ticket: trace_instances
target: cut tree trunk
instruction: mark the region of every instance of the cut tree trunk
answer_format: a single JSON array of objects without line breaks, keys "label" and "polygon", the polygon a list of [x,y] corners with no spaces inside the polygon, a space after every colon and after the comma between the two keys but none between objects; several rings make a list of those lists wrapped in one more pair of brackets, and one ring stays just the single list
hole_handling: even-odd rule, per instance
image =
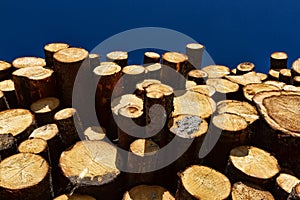
[{"label": "cut tree trunk", "polygon": [[270,91],[268,92],[261,92],[255,95],[253,99],[258,109],[264,120],[261,123],[261,131],[255,134],[254,142],[256,146],[263,148],[269,151],[274,153],[279,160],[282,166],[287,168],[294,169],[296,175],[299,176],[300,174],[300,157],[298,153],[300,143],[299,116],[300,92],[284,91]]},{"label": "cut tree trunk", "polygon": [[255,65],[253,63],[249,62],[245,62],[241,63],[237,66],[236,71],[236,75],[242,75],[255,70]]},{"label": "cut tree trunk", "polygon": [[156,64],[151,64],[146,66],[145,69],[146,67],[145,73],[146,71],[145,78],[148,79],[152,79],[161,80],[162,72],[162,65],[159,63],[154,63]]},{"label": "cut tree trunk", "polygon": [[100,66],[96,67],[93,71],[95,77],[95,81],[97,85],[95,107],[96,105],[96,112],[98,120],[103,127],[107,130],[107,134],[108,138],[113,140],[117,138],[117,128],[114,122],[112,115],[111,106],[110,104],[113,98],[112,95],[116,96],[120,96],[122,93],[122,84],[118,84],[118,81],[121,81],[122,73],[120,66],[112,62],[100,62]]},{"label": "cut tree trunk", "polygon": [[202,57],[205,50],[205,46],[201,45],[203,44],[194,43],[190,43],[186,45],[186,54],[188,57],[188,62],[194,67],[199,69],[201,67],[202,61]]},{"label": "cut tree trunk", "polygon": [[8,105],[7,104],[6,99],[3,92],[0,90],[0,111],[3,111],[8,109]]},{"label": "cut tree trunk", "polygon": [[68,148],[73,145],[82,138],[84,138],[82,134],[82,128],[81,124],[80,119],[77,112],[74,108],[67,108],[57,112],[54,116],[54,120],[59,130],[60,134],[60,136],[65,147],[66,148]]},{"label": "cut tree trunk", "polygon": [[282,89],[274,85],[263,83],[253,83],[251,84],[247,84],[247,85],[243,87],[243,92],[244,96],[249,102],[253,102],[252,100],[255,95],[260,92],[265,91],[281,90]]},{"label": "cut tree trunk", "polygon": [[231,186],[230,182],[226,176],[215,170],[208,167],[203,166],[193,165],[188,168],[180,174],[180,181],[178,189],[176,193],[176,200],[199,200],[197,199],[206,200],[217,199],[221,200],[226,199],[229,197],[231,190]]},{"label": "cut tree trunk", "polygon": [[17,96],[16,98],[15,87],[13,81],[10,79],[9,79],[0,82],[0,90],[3,92],[8,105],[8,108],[16,108],[18,107]]},{"label": "cut tree trunk", "polygon": [[287,84],[291,84],[291,70],[289,69],[281,69],[279,72],[279,81],[282,82],[286,83]]},{"label": "cut tree trunk", "polygon": [[18,102],[21,107],[29,108],[32,103],[42,98],[56,96],[55,80],[54,77],[53,70],[40,67],[26,67],[13,72],[13,80],[15,87],[16,94]]},{"label": "cut tree trunk", "polygon": [[270,69],[268,73],[268,80],[277,81],[279,81],[279,77],[280,71],[279,73],[280,69]]},{"label": "cut tree trunk", "polygon": [[272,183],[273,183],[275,176],[279,173],[280,169],[276,158],[269,153],[261,149],[251,146],[240,146],[231,150],[229,158],[228,165],[226,171],[228,176],[232,182],[243,181],[254,183],[267,188],[273,187]]},{"label": "cut tree trunk", "polygon": [[225,77],[225,76],[230,74],[231,71],[230,70],[227,66],[219,65],[211,65],[207,66],[201,69],[204,71],[208,74],[208,78],[221,78]]},{"label": "cut tree trunk", "polygon": [[272,194],[259,186],[250,183],[238,182],[234,184],[233,185],[231,194],[232,200],[249,200],[247,199],[256,200],[275,200],[275,199]]},{"label": "cut tree trunk", "polygon": [[16,69],[24,68],[29,67],[45,67],[46,65],[45,59],[36,57],[19,57],[21,58],[16,58],[12,63],[13,67]]},{"label": "cut tree trunk", "polygon": [[124,67],[122,70],[123,74],[122,78],[123,86],[123,90],[122,94],[131,94],[135,91],[136,85],[137,84],[145,79],[145,69],[143,66],[139,65],[131,65]]},{"label": "cut tree trunk", "polygon": [[104,140],[106,136],[106,132],[104,128],[99,126],[92,126],[85,129],[84,133],[85,139],[86,140]]},{"label": "cut tree trunk", "polygon": [[161,84],[161,81],[154,79],[146,79],[141,82],[137,84],[136,83],[136,88],[135,92],[136,96],[140,98],[144,101],[145,99],[146,92],[146,88],[150,86],[150,85],[157,84]]},{"label": "cut tree trunk", "polygon": [[49,43],[51,44],[46,44],[44,47],[44,52],[45,56],[46,66],[47,68],[54,69],[53,55],[60,50],[65,49],[69,47],[69,45],[64,43]]},{"label": "cut tree trunk", "polygon": [[292,191],[289,196],[288,199],[289,200],[300,200],[300,183],[298,183],[292,190]]},{"label": "cut tree trunk", "polygon": [[[62,104],[66,106],[72,106],[72,95],[75,81],[79,68],[83,68],[83,71],[89,71],[89,66],[88,53],[85,49],[79,48],[68,48],[60,50],[53,55],[54,67],[54,69],[56,73],[56,84],[58,88],[60,99]],[[87,89],[82,84],[83,89]]]},{"label": "cut tree trunk", "polygon": [[194,81],[197,85],[205,85],[206,80],[208,76],[207,73],[202,70],[196,69],[195,70],[191,70],[188,74],[188,80]]},{"label": "cut tree trunk", "polygon": [[293,187],[297,185],[300,181],[299,179],[292,175],[284,173],[281,173],[276,179],[276,181],[274,191],[273,193],[275,194],[277,200],[287,200],[287,199],[289,195],[292,191]]},{"label": "cut tree trunk", "polygon": [[206,84],[212,86],[216,88],[216,90],[217,94],[213,97],[216,97],[213,99],[217,102],[218,102],[225,99],[235,99],[239,100],[242,99],[242,98],[239,91],[240,88],[238,84],[233,82],[226,79],[223,79],[220,78],[216,79],[208,79],[206,82]]},{"label": "cut tree trunk", "polygon": [[2,127],[0,130],[0,134],[4,134],[11,133],[17,140],[18,144],[24,140],[28,138],[28,137],[31,133],[36,127],[35,120],[33,115],[29,110],[21,109],[11,109],[4,111],[0,112],[0,126]]},{"label": "cut tree trunk", "polygon": [[70,188],[70,193],[75,192],[90,195],[98,199],[106,199],[117,200],[121,199],[122,194],[121,192],[124,185],[122,182],[119,169],[117,169],[116,164],[116,160],[117,150],[114,146],[102,141],[80,141],[73,146],[70,150],[63,152],[60,158],[60,166],[63,174],[68,180]]},{"label": "cut tree trunk", "polygon": [[0,134],[0,161],[1,161],[10,156],[16,153],[17,147],[17,142],[15,138],[14,138],[12,134],[8,133],[9,134]]},{"label": "cut tree trunk", "polygon": [[300,76],[300,58],[298,58],[298,59],[294,61],[292,65],[291,72],[292,77],[299,76]]},{"label": "cut tree trunk", "polygon": [[144,55],[143,63],[147,65],[151,64],[160,63],[160,55],[158,53],[152,52],[145,52]]},{"label": "cut tree trunk", "polygon": [[258,72],[258,73],[255,74],[260,77],[261,81],[266,81],[268,77],[268,75],[267,74]]},{"label": "cut tree trunk", "polygon": [[273,85],[283,90],[283,89],[286,84],[282,82],[269,80],[262,83],[266,84]]},{"label": "cut tree trunk", "polygon": [[150,185],[140,185],[131,189],[125,193],[122,200],[143,200],[149,199],[170,200],[175,200],[171,193],[169,191],[164,188],[160,186]]},{"label": "cut tree trunk", "polygon": [[247,73],[243,75],[228,75],[225,77],[229,80],[242,86],[244,86],[251,83],[261,83],[262,81],[261,82],[261,77],[255,72],[251,72]]},{"label": "cut tree trunk", "polygon": [[299,87],[300,85],[300,76],[295,76],[293,79],[293,85]]},{"label": "cut tree trunk", "polygon": [[39,126],[43,126],[44,125],[53,123],[55,113],[59,111],[60,105],[60,100],[54,97],[47,97],[37,100],[36,102],[32,103],[30,107],[31,111],[35,114],[36,119]]},{"label": "cut tree trunk", "polygon": [[142,184],[150,184],[159,183],[158,179],[160,179],[160,176],[154,171],[153,170],[157,165],[158,160],[156,154],[159,149],[160,149],[158,145],[150,139],[139,139],[130,144],[130,152],[128,155],[127,168],[129,172],[133,172],[127,174],[127,179],[129,186],[130,187],[131,187]]},{"label": "cut tree trunk", "polygon": [[45,140],[38,138],[32,138],[24,141],[18,146],[18,151],[21,153],[29,153],[39,155],[44,158],[47,162],[51,164],[50,158],[49,155],[49,151],[47,143]]},{"label": "cut tree trunk", "polygon": [[0,163],[0,187],[2,190],[0,194],[1,199],[12,199],[33,200],[40,199],[47,200],[51,200],[50,189],[49,175],[50,169],[48,163],[40,156],[28,153],[19,153],[7,158]]},{"label": "cut tree trunk", "polygon": [[273,69],[286,69],[287,67],[288,55],[284,52],[275,52],[270,55],[270,68]]},{"label": "cut tree trunk", "polygon": [[7,80],[7,79],[11,79],[12,75],[12,73],[13,69],[11,64],[5,61],[1,61],[0,59],[0,81]]},{"label": "cut tree trunk", "polygon": [[113,62],[117,64],[123,68],[127,66],[128,64],[128,53],[123,51],[115,51],[108,53],[106,56],[106,61],[111,62]]},{"label": "cut tree trunk", "polygon": [[95,53],[91,53],[93,54],[89,54],[90,65],[90,69],[93,70],[100,65],[100,55]]}]

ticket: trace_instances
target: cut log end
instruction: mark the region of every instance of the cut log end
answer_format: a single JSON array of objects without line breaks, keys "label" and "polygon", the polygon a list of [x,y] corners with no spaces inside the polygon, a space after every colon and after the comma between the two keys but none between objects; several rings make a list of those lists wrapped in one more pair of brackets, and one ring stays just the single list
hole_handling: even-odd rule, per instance
[{"label": "cut log end", "polygon": [[13,81],[10,79],[9,80],[5,80],[0,82],[0,90],[4,92],[14,91],[15,89]]},{"label": "cut log end", "polygon": [[233,185],[231,194],[232,198],[232,200],[244,200],[248,199],[259,200],[265,199],[263,200],[275,200],[275,199],[271,193],[256,185],[248,183],[238,182]]},{"label": "cut log end", "polygon": [[103,140],[105,137],[105,129],[99,126],[90,126],[92,127],[88,127],[84,132],[84,135],[87,141],[88,140]]},{"label": "cut log end", "polygon": [[66,108],[64,109],[59,111],[54,115],[54,119],[58,121],[58,120],[62,120],[67,119],[73,117],[76,112],[77,111],[73,108]]},{"label": "cut log end", "polygon": [[144,55],[144,59],[143,63],[146,64],[155,63],[159,63],[160,61],[160,55],[158,53],[152,52],[145,52]]},{"label": "cut log end", "polygon": [[220,78],[225,77],[225,76],[230,74],[231,71],[230,70],[227,66],[219,65],[211,65],[207,66],[201,69],[204,71],[208,74],[208,78]]},{"label": "cut log end", "polygon": [[53,58],[59,62],[64,63],[73,63],[82,61],[87,58],[89,54],[88,53],[85,49],[79,48],[65,48],[67,49],[63,49],[57,52],[53,55]]},{"label": "cut log end", "polygon": [[248,72],[248,73],[241,75],[230,75],[226,76],[227,79],[240,85],[243,85],[244,86],[251,83],[261,83],[262,81],[261,82],[261,77],[255,72]]},{"label": "cut log end", "polygon": [[164,53],[162,57],[163,59],[163,60],[167,61],[171,63],[179,63],[186,62],[188,59],[188,57],[184,54],[176,52],[167,52],[165,53]]},{"label": "cut log end", "polygon": [[237,67],[236,70],[237,68],[236,74],[238,75],[242,75],[249,72],[254,71],[255,67],[255,65],[253,63],[249,62],[242,62],[244,63],[240,63]]},{"label": "cut log end", "polygon": [[205,84],[215,87],[217,92],[225,94],[233,93],[238,91],[239,90],[239,86],[238,84],[228,80],[219,78],[217,79],[208,79]]},{"label": "cut log end", "polygon": [[145,72],[145,68],[143,66],[137,65],[131,65],[124,67],[122,71],[123,71],[124,74],[131,75],[139,75],[144,73]]},{"label": "cut log end", "polygon": [[44,59],[43,58],[33,57],[20,57],[22,58],[18,58],[13,61],[12,64],[15,68],[20,69],[20,68],[33,67],[39,66],[42,67],[46,66],[46,63]]},{"label": "cut log end", "polygon": [[276,185],[279,187],[286,193],[286,198],[292,191],[293,187],[297,185],[300,181],[299,179],[292,175],[284,173],[281,173],[276,179]]},{"label": "cut log end", "polygon": [[33,103],[30,107],[31,110],[35,113],[45,113],[50,112],[58,108],[60,104],[60,100],[54,97],[47,97],[42,99],[41,99]]},{"label": "cut log end", "polygon": [[121,71],[121,67],[117,64],[113,62],[102,62],[101,61],[100,66],[96,67],[93,71],[95,75],[102,76],[107,76],[115,74]]},{"label": "cut log end", "polygon": [[300,58],[299,58],[293,62],[291,72],[293,77],[298,76],[300,76]]},{"label": "cut log end", "polygon": [[18,150],[21,153],[26,153],[39,154],[45,151],[46,151],[47,147],[47,142],[45,140],[37,138],[32,138],[34,139],[29,139],[24,141],[19,145]]},{"label": "cut log end", "polygon": [[13,66],[11,64],[5,61],[1,61],[0,59],[0,71],[4,71],[9,69]]},{"label": "cut log end", "polygon": [[65,195],[61,195],[53,199],[54,200],[97,200],[93,197],[88,195],[77,194],[67,195],[63,194]]},{"label": "cut log end", "polygon": [[141,157],[146,156],[153,153],[157,152],[159,150],[159,146],[156,143],[149,139],[139,139],[130,144],[130,151],[136,155]]},{"label": "cut log end", "polygon": [[235,114],[225,113],[224,113],[213,117],[212,121],[215,126],[222,130],[231,131],[240,131],[246,129],[248,125],[247,121],[242,117]]},{"label": "cut log end", "polygon": [[39,138],[47,141],[52,139],[53,138],[57,135],[59,131],[57,125],[55,124],[48,124],[43,126],[42,126],[34,130],[29,137],[30,138]]},{"label": "cut log end", "polygon": [[278,87],[270,84],[262,83],[253,83],[251,84],[247,84],[247,85],[243,87],[243,90],[244,96],[247,100],[252,101],[252,100],[255,95],[256,94],[263,91],[271,91],[276,90],[280,90],[282,89]]},{"label": "cut log end", "polygon": [[175,199],[171,194],[171,193],[164,188],[159,186],[140,185],[139,185],[126,192],[123,197],[123,200],[146,200],[150,199],[169,200],[175,200]]}]

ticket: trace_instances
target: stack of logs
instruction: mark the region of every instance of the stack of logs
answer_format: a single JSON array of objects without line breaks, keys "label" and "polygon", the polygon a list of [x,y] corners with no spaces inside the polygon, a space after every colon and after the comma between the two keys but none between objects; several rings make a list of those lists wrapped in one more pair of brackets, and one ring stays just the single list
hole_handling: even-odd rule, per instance
[{"label": "stack of logs", "polygon": [[[296,60],[290,69],[287,68],[288,55],[283,52],[272,53],[270,57],[270,70],[268,74],[255,72],[255,65],[249,61],[241,63],[231,70],[226,66],[220,65],[201,66],[202,55],[206,47],[200,44],[187,44],[185,53],[173,52],[165,52],[162,56],[154,52],[145,52],[143,65],[128,65],[128,52],[116,51],[107,53],[105,62],[100,62],[100,54],[89,54],[87,50],[70,46],[64,43],[51,43],[44,47],[45,58],[25,57],[15,59],[12,64],[0,60],[0,199],[48,200],[52,199],[61,200],[75,199],[146,200],[160,199],[164,200],[225,199],[241,200],[246,199],[300,199],[300,115],[300,59]],[[93,110],[95,106],[98,125],[91,120],[89,110]],[[78,70],[83,70],[85,77],[78,80]],[[80,87],[79,94],[73,94],[74,86]],[[81,104],[75,106],[73,101],[75,96]],[[94,86],[95,94],[88,93]]]}]

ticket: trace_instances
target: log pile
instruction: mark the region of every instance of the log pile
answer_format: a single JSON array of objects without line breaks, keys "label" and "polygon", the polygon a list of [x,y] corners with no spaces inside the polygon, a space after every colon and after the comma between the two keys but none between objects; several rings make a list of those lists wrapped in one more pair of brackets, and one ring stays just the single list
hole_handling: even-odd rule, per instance
[{"label": "log pile", "polygon": [[[288,55],[282,51],[270,54],[270,68],[267,74],[256,72],[257,68],[253,62],[242,62],[234,69],[216,64],[202,67],[202,59],[205,49],[203,45],[194,43],[186,45],[186,52],[166,52],[161,55],[155,52],[145,52],[142,63],[129,66],[129,52],[115,51],[102,55],[91,53],[82,48],[72,47],[64,43],[52,43],[44,46],[45,59],[36,57],[19,57],[11,63],[0,60],[0,198],[5,200],[16,199],[32,200],[36,199],[51,200],[100,199],[123,200],[160,199],[164,200],[229,199],[237,200],[250,199],[300,199],[300,153],[300,59],[295,60],[289,70]],[[96,122],[92,120],[90,110],[95,110]],[[84,76],[77,79],[78,71],[84,71]],[[74,104],[73,97],[79,99],[79,104]],[[102,56],[106,57],[106,62],[99,62]],[[74,85],[80,88],[73,94]],[[94,86],[96,94],[90,94]]]}]

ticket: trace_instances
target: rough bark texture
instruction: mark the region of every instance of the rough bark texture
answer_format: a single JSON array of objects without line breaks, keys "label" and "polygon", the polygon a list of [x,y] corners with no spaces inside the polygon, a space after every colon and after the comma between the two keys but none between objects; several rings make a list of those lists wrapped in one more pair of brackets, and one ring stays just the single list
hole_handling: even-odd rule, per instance
[{"label": "rough bark texture", "polygon": [[169,200],[175,200],[171,193],[167,190],[164,188],[160,186],[150,185],[140,185],[131,189],[125,193],[122,200],[145,200],[150,199]]},{"label": "rough bark texture", "polygon": [[13,81],[10,79],[9,79],[0,82],[0,89],[4,94],[7,104],[8,108],[16,108],[18,107],[17,96],[16,98],[15,87]]},{"label": "rough bark texture", "polygon": [[295,76],[293,79],[293,85],[299,87],[300,85],[300,76]]},{"label": "rough bark texture", "polygon": [[3,92],[0,90],[0,111],[2,111],[8,109],[8,105],[7,104],[6,99]]},{"label": "rough bark texture", "polygon": [[238,182],[234,184],[233,185],[231,194],[232,200],[250,200],[248,199],[255,200],[275,200],[275,199],[272,194],[259,186],[250,183],[244,182]]},{"label": "rough bark texture", "polygon": [[289,69],[281,69],[279,72],[279,81],[282,82],[286,83],[287,84],[291,84],[291,70]]},{"label": "rough bark texture", "polygon": [[273,69],[283,69],[287,68],[288,55],[284,52],[275,52],[270,55],[270,68]]},{"label": "rough bark texture", "polygon": [[123,51],[115,51],[108,53],[106,56],[106,61],[111,62],[113,62],[117,64],[123,68],[128,65],[128,53]]},{"label": "rough bark texture", "polygon": [[45,56],[46,66],[47,68],[54,69],[53,55],[60,50],[65,49],[69,47],[69,45],[65,43],[49,43],[51,44],[46,44],[44,47],[44,52]]}]

